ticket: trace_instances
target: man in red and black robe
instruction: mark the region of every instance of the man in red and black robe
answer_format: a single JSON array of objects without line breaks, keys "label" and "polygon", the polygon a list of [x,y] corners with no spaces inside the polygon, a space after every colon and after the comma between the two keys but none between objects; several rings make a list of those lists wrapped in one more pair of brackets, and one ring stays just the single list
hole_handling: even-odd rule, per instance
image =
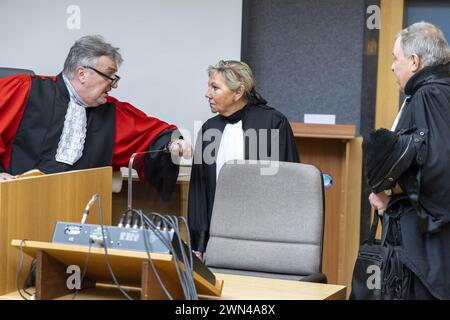
[{"label": "man in red and black robe", "polygon": [[[66,70],[67,59],[63,73],[53,77],[47,77],[28,75],[15,75],[0,79],[0,175],[4,176],[20,174],[35,168],[45,173],[53,173],[112,165],[116,169],[127,165],[133,152],[156,151],[145,158],[143,166],[138,171],[141,178],[145,178],[160,191],[170,194],[178,175],[178,165],[172,162],[170,152],[163,152],[167,150],[181,154],[188,148],[184,142],[171,143],[171,139],[176,127],[154,118],[148,116],[128,103],[121,102],[108,95],[109,90],[116,88],[119,77],[115,75],[121,59],[107,53],[94,59],[93,66],[79,66],[71,73]],[[77,104],[82,113],[72,113],[73,120],[68,120],[70,105],[73,101],[74,94],[81,102]],[[71,142],[77,140],[79,156],[71,156]],[[87,36],[88,40],[104,44],[102,38]],[[79,123],[81,114],[83,119],[77,128],[72,122]],[[72,160],[64,161],[65,157]]]}]

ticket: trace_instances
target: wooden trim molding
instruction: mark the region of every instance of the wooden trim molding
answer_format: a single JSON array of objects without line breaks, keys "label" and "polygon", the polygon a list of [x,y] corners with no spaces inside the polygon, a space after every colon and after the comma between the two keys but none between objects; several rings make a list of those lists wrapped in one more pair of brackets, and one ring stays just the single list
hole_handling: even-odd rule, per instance
[{"label": "wooden trim molding", "polygon": [[351,139],[355,138],[355,134],[356,130],[354,125],[344,125],[314,124],[308,124],[296,122],[291,122],[290,124],[293,131],[295,137],[321,138],[342,139]]},{"label": "wooden trim molding", "polygon": [[402,30],[403,26],[404,6],[404,0],[381,0],[381,23],[380,32],[379,51],[377,87],[376,108],[375,127],[378,128],[382,127],[386,128],[390,128],[398,112],[399,106],[400,92],[395,77],[391,71],[392,59],[392,50],[394,43],[395,35]]}]

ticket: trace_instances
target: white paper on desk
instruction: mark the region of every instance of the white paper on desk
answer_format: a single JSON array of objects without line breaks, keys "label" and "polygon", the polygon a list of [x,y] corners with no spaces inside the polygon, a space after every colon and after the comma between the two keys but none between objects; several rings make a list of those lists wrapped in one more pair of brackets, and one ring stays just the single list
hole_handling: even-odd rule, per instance
[{"label": "white paper on desk", "polygon": [[304,123],[323,124],[333,124],[333,126],[336,122],[336,115],[334,114],[304,114]]}]

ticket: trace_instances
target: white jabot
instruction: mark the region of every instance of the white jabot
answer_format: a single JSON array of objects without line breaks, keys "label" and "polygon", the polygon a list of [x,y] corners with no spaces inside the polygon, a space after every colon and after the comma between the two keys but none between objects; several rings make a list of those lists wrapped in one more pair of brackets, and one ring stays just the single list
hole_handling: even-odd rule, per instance
[{"label": "white jabot", "polygon": [[412,96],[407,96],[404,100],[402,105],[397,115],[391,128],[391,131],[395,131],[404,108],[406,104],[409,100],[411,97]]},{"label": "white jabot", "polygon": [[220,171],[225,162],[232,160],[244,160],[244,135],[242,127],[242,120],[238,122],[233,124],[228,123],[225,127],[222,136],[216,160],[216,181],[217,181]]},{"label": "white jabot", "polygon": [[63,74],[63,78],[70,95],[70,99],[65,117],[64,125],[55,157],[56,161],[72,165],[82,157],[86,135],[87,125],[86,105],[78,95],[68,79]]}]

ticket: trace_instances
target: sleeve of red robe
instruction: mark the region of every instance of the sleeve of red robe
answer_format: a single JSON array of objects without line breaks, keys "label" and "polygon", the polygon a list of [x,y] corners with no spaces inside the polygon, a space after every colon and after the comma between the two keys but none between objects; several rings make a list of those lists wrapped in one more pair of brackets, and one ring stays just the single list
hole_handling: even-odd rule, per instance
[{"label": "sleeve of red robe", "polygon": [[28,97],[31,87],[31,75],[15,75],[0,79],[0,172],[6,172],[9,166],[12,146],[14,138],[22,117]]},{"label": "sleeve of red robe", "polygon": [[116,107],[116,132],[113,156],[113,168],[127,167],[131,156],[137,152],[152,151],[152,153],[140,158],[136,158],[134,166],[138,173],[141,180],[145,179],[153,185],[160,193],[163,200],[168,200],[173,191],[178,175],[179,168],[177,164],[173,163],[170,154],[164,152],[164,148],[170,140],[173,132],[177,130],[176,126],[167,123],[156,118],[147,116],[146,114],[128,103],[121,102],[111,97],[108,102],[114,102]]}]

